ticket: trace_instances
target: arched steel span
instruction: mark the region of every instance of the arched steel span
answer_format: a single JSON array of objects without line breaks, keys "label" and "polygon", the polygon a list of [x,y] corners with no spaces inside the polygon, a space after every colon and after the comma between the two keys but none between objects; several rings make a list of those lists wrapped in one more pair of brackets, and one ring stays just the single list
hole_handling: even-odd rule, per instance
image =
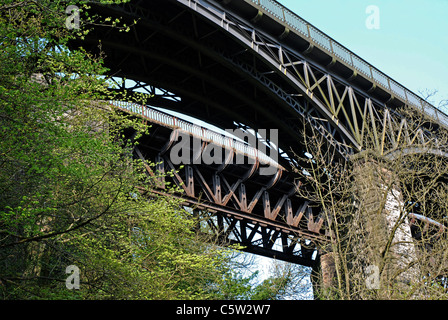
[{"label": "arched steel span", "polygon": [[100,39],[102,48],[107,54],[106,63],[111,69],[111,74],[149,83],[169,90],[181,96],[184,102],[180,111],[223,128],[232,128],[235,120],[254,128],[278,128],[280,132],[280,147],[287,152],[291,149],[300,154],[302,150],[302,130],[304,126],[313,127],[326,137],[329,147],[334,148],[341,157],[362,151],[367,139],[378,153],[385,154],[405,144],[410,146],[423,145],[434,138],[424,128],[417,131],[409,130],[406,118],[397,112],[401,107],[418,108],[434,118],[430,126],[437,129],[438,125],[448,123],[445,115],[416,96],[313,27],[306,25],[313,31],[306,36],[286,18],[278,19],[279,11],[285,17],[292,14],[282,7],[268,9],[272,0],[258,1],[233,0],[229,1],[153,0],[149,1],[135,1],[119,6],[96,8],[114,16],[122,16],[129,22],[138,20],[129,33],[117,32],[98,28],[87,38],[86,42],[95,47]]}]

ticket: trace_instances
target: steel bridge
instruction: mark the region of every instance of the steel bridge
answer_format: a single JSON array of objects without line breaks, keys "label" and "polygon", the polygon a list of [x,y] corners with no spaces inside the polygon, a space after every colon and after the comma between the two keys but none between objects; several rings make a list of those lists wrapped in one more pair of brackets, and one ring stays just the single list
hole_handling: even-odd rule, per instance
[{"label": "steel bridge", "polygon": [[[131,27],[130,32],[119,32],[115,29],[96,27],[80,45],[95,53],[99,45],[105,53],[105,64],[110,70],[109,76],[133,80],[117,83],[117,90],[128,92],[144,92],[151,96],[150,105],[183,113],[221,128],[278,129],[278,148],[280,154],[275,175],[268,177],[257,174],[258,166],[269,160],[255,156],[257,165],[235,165],[230,162],[224,166],[197,164],[176,166],[168,156],[178,124],[170,123],[167,115],[142,107],[120,105],[128,112],[138,113],[153,124],[153,138],[149,137],[134,151],[137,157],[156,162],[158,171],[179,170],[172,180],[183,188],[185,203],[216,214],[210,225],[228,240],[242,244],[251,252],[309,266],[314,264],[319,255],[317,243],[328,240],[318,207],[296,196],[294,192],[297,182],[289,169],[295,155],[305,155],[303,130],[313,130],[325,138],[326,147],[338,157],[347,159],[365,150],[367,144],[379,155],[391,158],[398,152],[424,152],[445,153],[444,148],[427,149],[427,143],[437,141],[433,134],[438,128],[448,126],[448,116],[274,0],[133,0],[126,4],[110,6],[93,6],[92,10],[108,16],[119,17]],[[411,129],[403,110],[420,110],[428,117],[427,128]],[[204,146],[218,142],[200,134]],[[248,157],[251,151],[232,148]],[[152,169],[148,167],[148,174],[155,174]]]}]

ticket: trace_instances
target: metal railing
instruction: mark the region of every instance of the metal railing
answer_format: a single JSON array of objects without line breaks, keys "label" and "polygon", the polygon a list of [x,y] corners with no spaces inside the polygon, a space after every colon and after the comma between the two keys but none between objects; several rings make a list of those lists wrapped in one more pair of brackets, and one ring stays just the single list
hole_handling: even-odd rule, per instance
[{"label": "metal railing", "polygon": [[385,74],[321,31],[275,0],[244,0],[251,3],[263,12],[283,22],[290,28],[294,30],[308,41],[325,51],[333,57],[356,70],[376,84],[397,96],[409,105],[413,105],[443,124],[448,126],[448,117],[445,113],[429,103]]},{"label": "metal railing", "polygon": [[[238,153],[258,160],[259,162],[283,169],[277,162],[264,153],[253,147],[248,144],[212,130],[203,127],[147,106],[135,103],[120,101],[108,101],[111,105],[124,111],[136,114],[142,116],[150,121],[174,129],[172,130],[179,129],[200,139],[203,141],[211,142],[219,146],[230,149],[234,149]],[[271,149],[271,152],[275,151],[276,150]]]}]

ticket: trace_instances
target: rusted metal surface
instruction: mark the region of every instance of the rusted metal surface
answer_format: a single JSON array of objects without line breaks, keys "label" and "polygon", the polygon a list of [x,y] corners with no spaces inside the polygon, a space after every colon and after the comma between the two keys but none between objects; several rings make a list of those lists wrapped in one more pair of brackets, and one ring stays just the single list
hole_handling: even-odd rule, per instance
[{"label": "rusted metal surface", "polygon": [[439,232],[443,232],[447,231],[448,228],[444,225],[443,224],[432,219],[419,214],[413,213],[409,213],[408,216],[410,219],[410,223],[411,225],[415,225],[417,221],[417,220],[423,222],[425,225],[423,230],[427,230],[429,226],[431,226],[437,229],[438,229]]}]

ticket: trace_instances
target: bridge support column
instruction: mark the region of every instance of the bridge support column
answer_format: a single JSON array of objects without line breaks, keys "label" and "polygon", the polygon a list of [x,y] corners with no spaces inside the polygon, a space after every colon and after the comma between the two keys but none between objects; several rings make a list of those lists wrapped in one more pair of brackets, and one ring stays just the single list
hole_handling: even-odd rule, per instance
[{"label": "bridge support column", "polygon": [[336,268],[335,264],[336,258],[336,254],[332,252],[330,246],[327,248],[322,248],[318,251],[320,251],[319,258],[316,263],[313,267],[311,276],[311,280],[313,287],[314,299],[334,299],[334,290],[337,284],[336,275]]},{"label": "bridge support column", "polygon": [[363,159],[354,164],[354,179],[358,208],[358,212],[354,218],[354,226],[356,230],[352,231],[354,242],[349,245],[353,246],[352,262],[362,274],[358,279],[360,285],[364,284],[368,289],[377,290],[377,298],[390,298],[394,295],[408,291],[413,284],[419,280],[419,268],[414,264],[417,260],[417,255],[413,240],[400,186],[396,175],[380,163],[371,159]]}]

